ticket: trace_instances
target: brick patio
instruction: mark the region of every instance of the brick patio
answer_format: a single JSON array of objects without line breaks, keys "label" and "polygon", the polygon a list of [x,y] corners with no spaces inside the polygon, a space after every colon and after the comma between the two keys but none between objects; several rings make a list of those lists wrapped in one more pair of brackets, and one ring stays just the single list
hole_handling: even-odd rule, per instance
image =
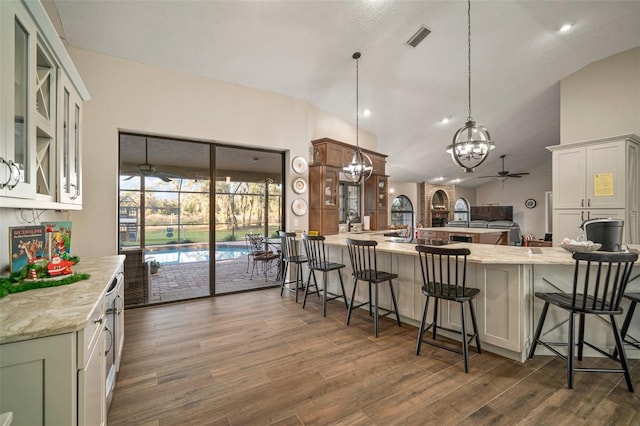
[{"label": "brick patio", "polygon": [[[162,266],[157,274],[150,274],[149,304],[206,296],[209,296],[209,262],[194,262],[192,263],[166,264]],[[275,286],[280,284],[276,279],[276,268],[272,269],[266,277],[262,274],[255,275],[251,280],[251,269],[247,274],[247,258],[224,260],[216,261],[216,293],[220,294]]]}]

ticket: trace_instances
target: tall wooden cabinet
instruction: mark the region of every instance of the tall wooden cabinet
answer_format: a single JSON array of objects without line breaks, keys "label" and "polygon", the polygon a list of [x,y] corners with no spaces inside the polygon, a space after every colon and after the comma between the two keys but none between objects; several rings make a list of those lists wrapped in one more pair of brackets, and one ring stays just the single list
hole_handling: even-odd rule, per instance
[{"label": "tall wooden cabinet", "polygon": [[[338,192],[342,165],[343,166],[351,161],[355,147],[342,142],[327,138],[311,141],[313,150],[311,163],[309,167],[309,203],[310,207],[309,224],[309,230],[317,230],[322,235],[338,234],[339,214]],[[373,168],[373,176],[363,184],[364,191],[364,211],[359,212],[360,217],[367,215],[371,216],[370,225],[372,230],[381,229],[386,229],[388,221],[388,178],[385,174],[386,155],[363,149],[361,150],[371,157]]]},{"label": "tall wooden cabinet", "polygon": [[388,216],[388,176],[385,175],[373,174],[371,178],[364,182],[364,186],[365,210],[363,215],[370,216],[370,226],[371,230],[382,230],[387,229],[389,225]]},{"label": "tall wooden cabinet", "polygon": [[574,238],[584,233],[579,227],[584,220],[596,218],[619,218],[624,220],[623,242],[637,244],[640,240],[639,218],[640,204],[640,139],[636,134],[574,144],[549,147],[552,152],[553,194],[553,243],[558,246],[564,237]]}]

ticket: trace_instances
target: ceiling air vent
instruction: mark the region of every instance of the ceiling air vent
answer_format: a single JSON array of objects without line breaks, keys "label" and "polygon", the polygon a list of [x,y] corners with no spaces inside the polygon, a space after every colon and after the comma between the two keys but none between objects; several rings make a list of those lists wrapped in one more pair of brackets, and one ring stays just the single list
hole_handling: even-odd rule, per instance
[{"label": "ceiling air vent", "polygon": [[408,45],[415,48],[419,43],[423,41],[423,39],[427,37],[426,36],[430,34],[431,31],[427,28],[425,26],[421,26],[419,29],[406,43]]}]

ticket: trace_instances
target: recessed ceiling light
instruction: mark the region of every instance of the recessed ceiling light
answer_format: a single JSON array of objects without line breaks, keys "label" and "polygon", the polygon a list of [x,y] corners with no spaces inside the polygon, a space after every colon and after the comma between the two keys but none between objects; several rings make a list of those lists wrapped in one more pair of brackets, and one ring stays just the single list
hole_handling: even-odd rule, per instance
[{"label": "recessed ceiling light", "polygon": [[566,23],[561,26],[558,31],[561,32],[566,32],[570,30],[574,25],[573,23],[569,22],[570,23]]},{"label": "recessed ceiling light", "polygon": [[447,124],[450,120],[450,118],[449,117],[445,117],[440,120],[441,125],[442,124]]},{"label": "recessed ceiling light", "polygon": [[371,111],[369,109],[365,109],[363,112],[363,116],[365,116],[366,117],[371,115]]}]

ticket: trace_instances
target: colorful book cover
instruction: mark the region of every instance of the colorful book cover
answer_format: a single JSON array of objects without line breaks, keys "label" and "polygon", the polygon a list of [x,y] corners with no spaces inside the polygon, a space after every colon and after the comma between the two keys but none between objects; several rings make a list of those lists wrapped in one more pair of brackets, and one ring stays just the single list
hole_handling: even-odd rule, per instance
[{"label": "colorful book cover", "polygon": [[16,272],[26,265],[31,264],[40,259],[46,258],[45,227],[41,225],[28,226],[9,227],[9,239],[10,255],[9,263],[11,272]]},{"label": "colorful book cover", "polygon": [[55,257],[64,257],[65,253],[70,256],[71,246],[71,242],[72,222],[68,221],[55,221],[44,223],[46,237],[45,244],[45,252],[48,259],[50,260]]}]

